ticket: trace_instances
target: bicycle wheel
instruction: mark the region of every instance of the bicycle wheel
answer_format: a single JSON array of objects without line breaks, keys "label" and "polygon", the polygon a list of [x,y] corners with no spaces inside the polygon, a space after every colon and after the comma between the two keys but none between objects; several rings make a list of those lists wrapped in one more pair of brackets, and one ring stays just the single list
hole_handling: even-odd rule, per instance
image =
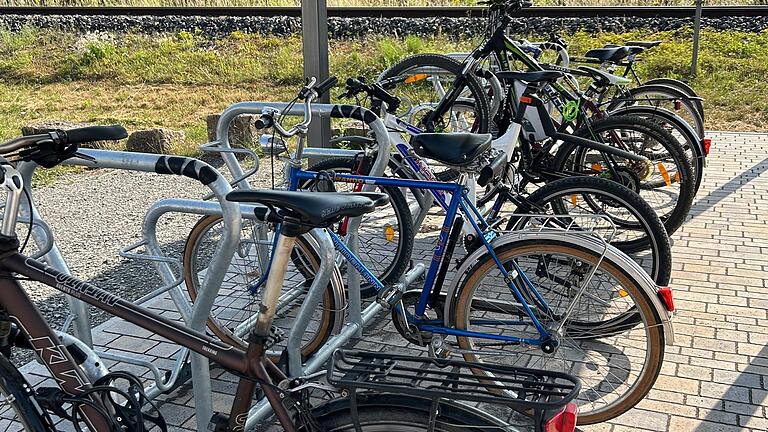
[{"label": "bicycle wheel", "polygon": [[[641,400],[652,387],[660,371],[664,355],[664,337],[661,319],[646,292],[610,255],[603,256],[597,249],[565,239],[543,238],[521,240],[496,247],[496,255],[503,266],[519,271],[515,281],[544,328],[557,330],[558,345],[550,355],[538,346],[480,338],[473,335],[456,337],[465,360],[566,372],[580,379],[583,388],[575,401],[579,406],[579,424],[592,424],[609,420],[629,410]],[[503,334],[536,339],[540,335],[529,318],[522,312],[491,255],[485,253],[461,280],[451,311],[456,329],[495,335]],[[492,374],[475,369],[478,378],[492,382]],[[583,294],[577,298],[574,286],[584,287]],[[538,296],[546,302],[550,310],[544,308]],[[525,275],[529,281],[526,285],[520,275]],[[563,316],[568,310],[572,310],[570,317]]]},{"label": "bicycle wheel", "polygon": [[41,412],[37,403],[33,402],[34,392],[32,388],[21,374],[4,355],[0,355],[0,402],[0,422],[4,431],[31,431],[38,432],[55,430],[46,414]]},{"label": "bicycle wheel", "polygon": [[[572,223],[596,233],[609,240],[611,245],[628,254],[641,265],[658,285],[665,286],[670,282],[672,261],[671,246],[664,226],[652,208],[637,194],[615,182],[593,177],[580,176],[561,179],[549,183],[535,191],[526,198],[531,207],[517,210],[526,213],[540,213],[560,215],[572,215],[573,219],[564,219],[561,223]],[[520,216],[509,219],[507,230],[520,229],[532,222],[530,218]],[[601,219],[582,217],[585,215],[600,215],[609,218],[611,222]],[[596,212],[593,203],[600,204],[600,211]]]},{"label": "bicycle wheel", "polygon": [[[357,408],[360,425],[363,431],[370,432],[422,432],[429,429],[430,418],[434,408],[431,400],[412,396],[382,393],[363,393],[358,395]],[[461,432],[474,429],[486,431],[501,430],[508,431],[504,424],[480,411],[455,402],[441,401],[435,421],[435,432]],[[332,401],[313,410],[313,415],[323,431],[331,432],[356,431],[349,400],[345,398]],[[310,428],[301,428],[300,431],[308,431]]]},{"label": "bicycle wheel", "polygon": [[[615,156],[610,156],[615,164],[606,159],[606,155],[594,150],[571,144],[565,144],[559,147],[553,166],[556,171],[577,175],[592,175],[616,181],[637,193],[654,209],[663,223],[669,235],[673,234],[684,222],[693,201],[695,188],[694,175],[688,158],[680,145],[671,134],[658,125],[648,120],[633,116],[612,116],[594,121],[578,129],[574,135],[586,138],[630,151],[648,158],[650,163],[628,161]],[[609,172],[611,165],[617,165],[615,172]],[[593,203],[595,210],[599,211],[600,207],[599,203]]]},{"label": "bicycle wheel", "polygon": [[[359,256],[367,268],[385,285],[394,284],[409,267],[413,247],[414,235],[411,213],[405,197],[399,188],[378,186],[378,191],[387,194],[390,198],[389,204],[363,216],[358,230],[359,244]],[[312,171],[331,171],[348,174],[356,171],[357,160],[349,158],[330,158],[319,162],[308,169]],[[350,183],[333,183],[323,182],[318,185],[321,191],[338,191],[351,192],[355,185]],[[361,295],[365,298],[376,296],[376,289],[368,282],[361,280]],[[344,235],[345,223],[343,222],[336,226],[334,230],[337,234]],[[364,175],[368,173],[368,167],[357,173]],[[309,189],[311,181],[301,187]]]},{"label": "bicycle wheel", "polygon": [[643,85],[652,85],[657,84],[664,85],[675,88],[683,92],[689,96],[697,99],[690,99],[696,108],[702,120],[705,120],[704,109],[703,104],[699,96],[691,86],[683,81],[671,78],[655,78],[644,82]]},{"label": "bicycle wheel", "polygon": [[624,115],[637,116],[653,122],[657,124],[667,131],[680,143],[690,162],[692,168],[695,181],[695,193],[699,190],[703,177],[706,154],[700,139],[695,131],[691,126],[675,113],[663,108],[638,105],[621,108],[608,115]]},{"label": "bicycle wheel", "polygon": [[[420,54],[404,58],[386,70],[379,77],[379,81],[396,77],[403,77],[402,82],[388,91],[401,99],[402,103],[397,116],[410,123],[423,128],[425,116],[434,109],[454,84],[455,79],[463,72],[463,65],[450,57],[439,54]],[[485,133],[489,132],[490,118],[490,110],[486,92],[477,77],[470,75],[465,77],[466,85],[448,111],[437,121],[436,132],[464,132]],[[459,174],[451,168],[439,169],[441,164],[436,161],[428,160],[439,181],[453,181]]]},{"label": "bicycle wheel", "polygon": [[[447,56],[438,54],[418,54],[401,60],[383,72],[379,77],[379,81],[401,76],[404,80],[388,91],[402,99],[400,111],[396,114],[401,118],[419,126],[424,115],[437,105],[449,90],[458,76],[462,74],[463,64]],[[487,133],[489,125],[489,108],[485,91],[476,76],[464,76],[466,84],[455,102],[471,103],[474,108],[471,119],[467,110],[462,109],[461,113],[448,112],[443,119],[443,131]],[[448,129],[453,125],[459,125],[464,129]],[[457,116],[466,120],[456,122]]]},{"label": "bicycle wheel", "polygon": [[690,124],[702,139],[705,134],[705,129],[703,120],[694,103],[685,92],[669,86],[657,84],[645,85],[617,92],[615,100],[610,103],[607,109],[609,111],[613,111],[621,107],[636,105],[647,105],[665,108],[674,112]]},{"label": "bicycle wheel", "polygon": [[[240,243],[227,272],[211,311],[207,326],[221,340],[244,349],[247,345],[247,336],[255,321],[261,299],[261,291],[266,282],[265,272],[268,268],[272,245],[272,233],[259,221],[243,220]],[[273,324],[288,334],[320,266],[320,258],[315,249],[305,237],[297,237],[278,306],[278,310]],[[184,279],[190,298],[194,302],[204,279],[209,264],[213,257],[222,235],[222,219],[218,216],[207,216],[200,219],[188,236],[183,253]],[[321,304],[314,311],[309,325],[302,337],[301,353],[305,357],[309,357],[322,347],[343,318],[344,299],[339,297],[343,289],[340,278],[336,274],[323,292]],[[271,347],[269,355],[274,361],[285,347],[287,339]]]}]

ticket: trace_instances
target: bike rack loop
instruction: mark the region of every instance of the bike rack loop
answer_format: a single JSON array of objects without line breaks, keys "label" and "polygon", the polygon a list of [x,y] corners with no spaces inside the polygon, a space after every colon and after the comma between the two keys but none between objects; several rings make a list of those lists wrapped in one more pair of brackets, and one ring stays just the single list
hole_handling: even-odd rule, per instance
[{"label": "bike rack loop", "polygon": [[[208,165],[195,159],[179,157],[186,167],[190,162],[198,170],[203,167],[211,169],[216,175],[214,180],[205,185],[213,191],[219,203],[211,203],[221,211],[226,229],[207,272],[197,300],[185,318],[187,325],[196,330],[203,331],[212,306],[240,238],[241,218],[240,205],[226,201],[225,196],[232,189],[224,177]],[[70,165],[151,172],[158,172],[157,167],[162,165],[168,156],[127,152],[85,149],[79,151],[94,160],[70,159],[66,163]],[[192,376],[197,418],[210,418],[212,411],[210,372],[207,359],[201,355],[192,354]],[[148,254],[162,256],[155,234],[156,222],[162,213],[156,203],[145,217],[142,232]],[[74,322],[76,331],[82,328],[88,329],[82,332],[84,342],[91,346],[92,342],[86,308],[84,304],[78,304],[70,300],[75,315]],[[170,284],[176,279],[168,262],[155,261],[155,266],[165,284]],[[55,246],[45,257],[48,264],[66,272],[66,264]],[[27,177],[30,179],[36,165],[29,163],[30,168],[22,167]],[[198,431],[202,432],[207,429],[207,421],[198,423]],[[187,209],[196,208],[204,203],[191,201]],[[36,211],[31,202],[26,209],[35,217]],[[41,239],[42,233],[34,233],[36,242]],[[176,293],[181,295],[179,285],[174,287]],[[79,338],[81,332],[75,331]]]},{"label": "bike rack loop", "polygon": [[[305,373],[323,366],[332,351],[346,343],[350,338],[361,335],[363,327],[373,319],[383,308],[375,302],[363,312],[360,291],[360,275],[355,271],[349,271],[347,287],[349,298],[349,321],[338,335],[302,369],[300,362],[299,338],[305,329],[298,325],[294,326],[289,336],[289,359],[293,358],[289,365],[291,371],[301,370]],[[235,117],[242,114],[258,114],[268,107],[280,110],[282,114],[300,116],[304,114],[303,106],[293,106],[289,109],[289,104],[282,102],[241,102],[227,107],[220,116],[216,129],[219,148],[232,149],[229,140],[229,126]],[[374,134],[378,147],[377,157],[371,169],[371,176],[382,176],[388,164],[390,154],[391,144],[386,126],[378,116],[373,115],[367,123]],[[325,275],[334,269],[335,263],[332,243],[325,233],[312,233],[318,245],[321,259],[320,278],[316,278],[311,288],[311,292],[321,292],[327,283]],[[360,152],[355,150],[332,149],[313,147],[306,147],[301,157],[328,157],[333,156],[352,157]],[[271,414],[271,406],[263,400],[250,409],[245,429],[251,428]],[[350,250],[357,255],[359,249],[358,230],[362,217],[350,219],[346,241]],[[234,179],[244,178],[244,173],[233,153],[223,150],[222,157]],[[306,324],[310,321],[307,317],[316,307],[314,303],[320,301],[320,296],[312,296],[302,307],[297,317],[297,324]],[[338,105],[328,104],[312,104],[311,109],[312,114],[330,116],[339,114]],[[235,184],[238,188],[251,188],[245,179]],[[362,190],[368,192],[374,190],[375,185],[364,185]],[[358,115],[369,110],[357,109]]]}]

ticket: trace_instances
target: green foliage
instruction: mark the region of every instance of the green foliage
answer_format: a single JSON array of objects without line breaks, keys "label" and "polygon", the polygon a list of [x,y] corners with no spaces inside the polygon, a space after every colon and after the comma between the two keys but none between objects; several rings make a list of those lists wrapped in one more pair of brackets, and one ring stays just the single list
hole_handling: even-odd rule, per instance
[{"label": "green foliage", "polygon": [[[205,115],[221,111],[228,104],[243,100],[286,100],[292,98],[303,79],[301,39],[297,37],[267,37],[236,32],[222,38],[210,39],[198,31],[160,35],[122,34],[87,35],[26,28],[18,32],[0,31],[0,138],[16,136],[21,125],[37,119],[56,119],[124,124],[130,129],[161,126],[185,131],[187,138],[181,153],[195,153],[198,145],[206,141]],[[706,30],[702,34],[699,75],[690,82],[705,100],[708,127],[745,130],[768,130],[768,33],[721,32]],[[384,69],[405,56],[428,52],[467,52],[476,46],[478,40],[456,40],[443,37],[424,37],[408,36],[404,38],[371,37],[359,40],[331,42],[331,73],[342,80],[353,75],[373,79]],[[691,30],[684,30],[654,33],[636,31],[619,34],[589,34],[582,32],[565,35],[571,54],[581,54],[590,48],[633,39],[658,39],[666,42],[644,54],[637,68],[643,77],[669,77],[688,79],[691,53]],[[335,98],[344,90],[340,85],[332,92]],[[535,35],[520,35],[536,41]]]}]

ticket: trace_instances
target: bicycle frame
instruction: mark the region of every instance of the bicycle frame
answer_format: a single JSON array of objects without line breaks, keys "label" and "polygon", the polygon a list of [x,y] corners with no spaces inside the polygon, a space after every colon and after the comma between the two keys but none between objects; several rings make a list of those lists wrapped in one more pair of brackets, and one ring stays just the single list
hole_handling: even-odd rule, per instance
[{"label": "bicycle frame", "polygon": [[[445,335],[468,336],[526,344],[537,345],[549,339],[549,333],[538,320],[523,296],[521,290],[512,280],[515,276],[509,277],[514,273],[520,276],[525,285],[524,289],[529,290],[545,312],[550,311],[547,303],[519,268],[508,271],[499,260],[490,242],[497,233],[490,231],[484,231],[482,227],[489,228],[488,224],[469,198],[464,185],[456,183],[447,183],[418,180],[407,180],[384,177],[376,177],[342,174],[336,174],[330,181],[349,183],[407,188],[417,188],[450,194],[445,217],[432,260],[428,269],[425,282],[414,315],[408,316],[419,329]],[[433,291],[441,263],[451,257],[445,254],[450,231],[459,212],[465,215],[474,231],[496,263],[513,294],[540,334],[539,338],[521,338],[514,336],[496,335],[455,329],[446,326],[441,322],[434,320],[423,320],[416,318],[422,316],[429,305],[430,295]],[[345,259],[369,282],[380,292],[384,289],[383,285],[337,235],[329,231],[335,246]],[[297,188],[301,180],[316,180],[323,177],[322,173],[303,170],[292,164],[289,172],[291,188]]]},{"label": "bicycle frame", "polygon": [[[251,344],[245,352],[210,338],[192,326],[171,321],[133,303],[120,298],[94,285],[67,274],[53,267],[19,253],[14,228],[18,219],[18,210],[24,182],[18,171],[8,165],[4,165],[4,185],[8,192],[0,244],[2,251],[0,262],[0,304],[12,322],[16,323],[53,377],[64,392],[76,396],[90,388],[92,383],[60,340],[57,334],[45,320],[13,274],[43,283],[67,295],[112,314],[180,345],[196,353],[193,357],[193,370],[200,366],[208,370],[207,360],[211,360],[242,375],[229,422],[228,430],[241,430],[245,424],[256,380],[279,381],[286,378],[270,361],[263,361],[264,347],[261,342]],[[184,175],[198,180],[212,189],[221,200],[229,189],[225,179],[205,164],[193,159],[129,153],[88,150],[95,157],[91,164],[98,166],[119,166],[158,173]],[[281,397],[275,387],[265,386],[265,393],[286,430],[294,431],[290,417],[280,402]],[[109,422],[94,409],[84,405],[80,408],[83,421],[94,431],[109,431]],[[240,216],[238,204],[222,202],[225,222],[233,224],[239,232]],[[212,286],[211,301],[221,283],[212,275],[205,281]],[[191,315],[209,314],[200,301],[196,303]],[[198,412],[201,426],[205,430],[210,412]],[[231,252],[223,251],[215,259],[227,263],[231,258]],[[205,396],[199,403],[204,410]],[[206,383],[196,380],[204,390]],[[200,363],[198,357],[207,359]],[[93,402],[99,403],[92,394]],[[275,277],[283,277],[275,272]]]}]

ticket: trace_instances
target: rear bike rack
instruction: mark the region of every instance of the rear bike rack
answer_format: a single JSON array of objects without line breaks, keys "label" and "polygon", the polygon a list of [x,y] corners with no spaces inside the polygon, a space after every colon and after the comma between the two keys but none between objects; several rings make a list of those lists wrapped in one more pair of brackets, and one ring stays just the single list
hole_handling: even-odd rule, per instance
[{"label": "rear bike rack", "polygon": [[[566,373],[500,365],[493,365],[435,358],[430,358],[373,352],[337,350],[332,357],[326,377],[329,383],[348,392],[353,404],[358,392],[365,391],[411,395],[431,400],[435,412],[441,400],[460,401],[505,406],[521,413],[533,411],[538,432],[543,425],[546,414],[561,409],[578,395],[581,385],[578,379]],[[492,378],[483,381],[477,377],[478,371],[492,374]]]}]

